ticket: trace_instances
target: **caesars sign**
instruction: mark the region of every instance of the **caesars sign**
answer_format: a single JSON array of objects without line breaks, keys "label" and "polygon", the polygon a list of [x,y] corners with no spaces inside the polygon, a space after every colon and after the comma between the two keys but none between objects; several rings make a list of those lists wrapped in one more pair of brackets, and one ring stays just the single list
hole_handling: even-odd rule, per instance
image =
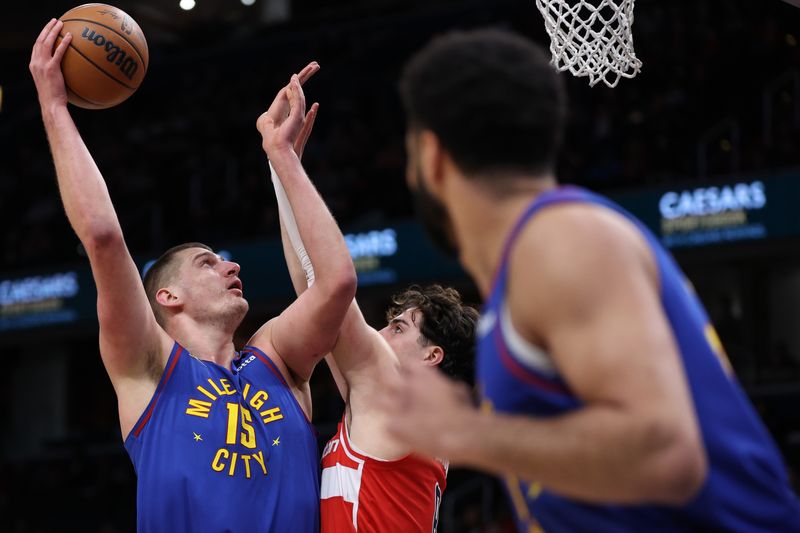
[{"label": "caesars sign", "polygon": [[663,242],[670,247],[700,245],[721,242],[765,238],[767,230],[763,223],[751,219],[753,213],[764,209],[767,205],[767,197],[765,185],[762,181],[754,181],[750,183],[738,183],[730,185],[697,188],[692,190],[668,191],[662,194],[659,201],[660,221],[660,229]]}]

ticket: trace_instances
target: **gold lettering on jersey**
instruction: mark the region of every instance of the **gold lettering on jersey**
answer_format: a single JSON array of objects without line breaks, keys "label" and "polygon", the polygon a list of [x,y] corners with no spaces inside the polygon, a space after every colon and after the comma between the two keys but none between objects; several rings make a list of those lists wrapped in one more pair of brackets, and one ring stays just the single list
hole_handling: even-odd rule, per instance
[{"label": "gold lettering on jersey", "polygon": [[259,390],[251,399],[249,403],[254,409],[258,410],[262,408],[265,401],[270,397],[265,391]]},{"label": "gold lettering on jersey", "polygon": [[197,390],[213,401],[217,401],[217,397],[212,394],[204,388],[203,387],[198,385]]},{"label": "gold lettering on jersey", "polygon": [[[245,383],[239,397],[230,398],[239,394],[229,379],[223,378],[208,378],[205,382],[195,387],[192,397],[187,399],[185,415],[206,419],[226,417],[224,421],[214,419],[217,424],[223,424],[224,446],[216,450],[210,464],[213,471],[232,477],[236,476],[250,479],[254,477],[266,476],[268,471],[263,451],[258,450],[256,427],[258,417],[264,425],[284,419],[284,415],[280,407],[269,405],[270,395],[265,390],[255,389],[249,383]],[[223,400],[225,404],[223,409],[213,409],[218,400]]]},{"label": "gold lettering on jersey", "polygon": [[219,387],[212,378],[208,378],[208,382],[215,391],[221,396],[232,395],[236,394],[236,390],[230,388],[230,384],[226,378],[221,378],[219,381]]},{"label": "gold lettering on jersey", "polygon": [[186,410],[186,414],[190,415],[204,418],[208,418],[212,404],[212,402],[194,399],[188,399],[189,406]]},{"label": "gold lettering on jersey", "polygon": [[[264,476],[268,475],[263,453],[260,451],[254,454],[239,454],[236,452],[231,452],[224,448],[221,448],[217,450],[210,467],[217,472],[223,472],[227,470],[227,475],[233,477],[236,473],[238,464],[242,464],[245,478],[249,479],[260,470]],[[251,468],[250,460],[258,464],[258,468]]]},{"label": "gold lettering on jersey", "polygon": [[279,420],[284,418],[280,411],[280,407],[276,407],[271,409],[266,410],[259,413],[262,417],[262,421],[266,424]]},{"label": "gold lettering on jersey", "polygon": [[[185,412],[189,415],[204,418],[209,418],[212,405],[221,397],[235,395],[237,392],[226,378],[221,378],[216,381],[209,378],[208,383],[211,389],[218,394],[215,395],[202,385],[197,385],[196,390],[211,401],[195,398],[188,399],[188,405]],[[242,393],[242,398],[249,405],[258,412],[264,424],[268,424],[283,419],[284,416],[279,406],[269,408],[266,403],[269,399],[269,394],[263,390],[258,390],[250,397],[251,386],[248,382],[244,387]],[[242,409],[242,424],[244,431],[242,438],[248,441],[247,447],[255,447],[250,445],[254,440],[255,436],[252,428],[248,429],[247,425],[251,419],[250,414],[246,409]]]}]

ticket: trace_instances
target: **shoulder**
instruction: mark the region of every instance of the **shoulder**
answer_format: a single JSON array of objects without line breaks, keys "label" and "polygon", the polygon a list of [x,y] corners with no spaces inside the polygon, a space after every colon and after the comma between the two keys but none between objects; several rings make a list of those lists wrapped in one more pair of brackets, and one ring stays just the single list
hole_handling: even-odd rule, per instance
[{"label": "shoulder", "polygon": [[650,266],[654,267],[653,254],[643,234],[631,220],[613,210],[593,204],[565,204],[545,209],[522,230],[509,255],[509,269],[512,274],[526,272],[532,275],[518,277],[515,281],[542,283],[542,278],[537,279],[533,274],[539,274],[546,278],[546,284],[597,280],[604,271],[623,271]]},{"label": "shoulder", "polygon": [[251,337],[247,342],[246,346],[258,349],[257,357],[268,359],[265,363],[274,365],[281,376],[290,388],[300,388],[297,383],[297,378],[280,356],[276,349],[272,340],[272,329],[277,319],[277,317],[270,320],[260,327]]},{"label": "shoulder", "polygon": [[522,230],[510,254],[508,261],[509,288],[507,298],[515,317],[532,315],[556,317],[562,312],[587,312],[608,297],[610,292],[637,280],[655,287],[658,283],[658,274],[654,255],[645,237],[632,221],[611,209],[593,204],[571,203],[551,207],[543,211]]}]

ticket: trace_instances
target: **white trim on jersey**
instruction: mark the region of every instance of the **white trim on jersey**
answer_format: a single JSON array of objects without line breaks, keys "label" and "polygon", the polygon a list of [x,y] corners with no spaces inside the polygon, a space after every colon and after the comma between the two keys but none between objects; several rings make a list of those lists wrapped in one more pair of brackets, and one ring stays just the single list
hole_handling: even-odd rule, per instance
[{"label": "white trim on jersey", "polygon": [[[339,433],[339,443],[347,456],[358,465],[357,469],[350,468],[337,464],[342,470],[350,470],[347,475],[353,477],[355,482],[355,491],[354,498],[351,503],[353,504],[353,513],[352,518],[354,529],[358,530],[357,518],[359,502],[359,496],[362,476],[365,460],[354,455],[350,450],[349,435],[346,435],[347,430],[346,423],[346,419],[343,419],[342,424],[343,429]],[[323,474],[328,469],[323,469]],[[334,474],[329,472],[329,475]]]},{"label": "white trim on jersey", "polygon": [[506,303],[504,303],[502,309],[500,321],[500,327],[504,341],[505,341],[512,355],[522,364],[532,370],[544,373],[550,376],[555,376],[557,372],[550,358],[549,354],[537,346],[529,342],[519,334],[513,325],[509,309]]},{"label": "white trim on jersey", "polygon": [[360,489],[361,477],[360,469],[355,469],[339,464],[337,464],[332,467],[323,468],[321,479],[321,499],[325,499],[335,497],[341,497],[348,503],[357,504]]},{"label": "white trim on jersey", "polygon": [[[347,443],[350,449],[366,458],[376,461],[381,462],[393,462],[393,461],[377,457],[369,454],[363,451],[357,447],[355,443],[351,439],[349,433],[349,429],[347,426],[346,417],[343,422],[343,431],[345,432],[346,436]],[[398,459],[399,460],[405,458],[406,456]]]}]

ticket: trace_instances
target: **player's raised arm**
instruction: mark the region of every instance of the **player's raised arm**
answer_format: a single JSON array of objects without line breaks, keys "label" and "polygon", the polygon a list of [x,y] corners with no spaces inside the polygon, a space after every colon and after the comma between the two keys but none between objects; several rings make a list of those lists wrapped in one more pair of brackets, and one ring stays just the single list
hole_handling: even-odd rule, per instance
[{"label": "player's raised arm", "polygon": [[[290,84],[279,93],[270,109],[259,118],[257,126],[263,138],[263,146],[273,166],[280,176],[289,201],[294,208],[298,228],[307,252],[317,271],[314,284],[278,317],[259,330],[251,341],[255,346],[263,345],[272,350],[300,380],[307,380],[316,364],[334,345],[347,309],[355,294],[356,282],[355,270],[343,237],[331,214],[308,178],[294,149],[294,144],[307,120],[305,98],[298,76],[293,76]],[[282,112],[288,100],[290,113],[286,117]]]},{"label": "player's raised arm", "polygon": [[[363,383],[367,387],[379,386],[376,373],[397,370],[397,358],[381,335],[368,325],[355,299],[351,303],[341,327],[340,334],[333,349],[325,357],[343,400],[348,400],[351,382]],[[283,250],[292,282],[298,296],[306,290],[315,276],[315,272],[298,231],[295,216],[281,183],[280,176],[273,170],[272,176],[278,202]],[[318,111],[318,105],[314,104],[310,109],[303,127],[294,145],[296,154],[301,158]],[[306,79],[307,68],[299,74],[301,83]]]},{"label": "player's raised arm", "polygon": [[126,247],[120,225],[103,178],[81,137],[67,109],[67,94],[60,67],[61,59],[71,40],[71,35],[67,34],[55,51],[54,44],[63,24],[53,19],[43,29],[33,48],[30,67],[38,92],[42,115],[55,166],[60,194],[69,221],[88,254],[97,288],[101,351],[103,361],[120,398],[120,407],[124,434],[126,423],[123,408],[124,396],[120,388],[127,380],[145,378],[154,364],[163,364],[165,348],[171,342],[157,324],[150,308],[136,267]]}]

